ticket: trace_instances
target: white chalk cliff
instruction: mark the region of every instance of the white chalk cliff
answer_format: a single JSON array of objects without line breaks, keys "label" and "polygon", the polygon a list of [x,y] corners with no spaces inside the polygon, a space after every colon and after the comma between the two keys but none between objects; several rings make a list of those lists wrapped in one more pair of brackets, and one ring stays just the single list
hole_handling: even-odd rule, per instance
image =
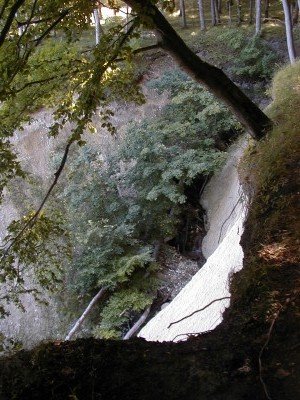
[{"label": "white chalk cliff", "polygon": [[229,289],[229,282],[231,274],[241,269],[243,260],[243,252],[239,243],[243,229],[243,224],[246,213],[245,197],[242,192],[237,173],[237,165],[245,147],[246,140],[242,139],[231,147],[228,153],[228,160],[222,169],[213,177],[203,193],[201,202],[207,213],[208,219],[207,223],[209,230],[203,242],[203,253],[208,258],[204,265],[168,306],[163,309],[143,327],[138,335],[149,341],[178,341],[186,339],[189,334],[199,333],[214,329],[222,320],[222,314],[229,303],[229,299],[214,302],[207,308],[179,322],[172,324],[200,309],[217,299],[230,296]]}]

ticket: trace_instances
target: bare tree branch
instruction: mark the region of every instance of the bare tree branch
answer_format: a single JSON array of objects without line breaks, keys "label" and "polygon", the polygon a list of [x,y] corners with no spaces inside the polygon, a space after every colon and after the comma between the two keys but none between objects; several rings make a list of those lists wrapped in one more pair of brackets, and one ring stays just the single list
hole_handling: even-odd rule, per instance
[{"label": "bare tree branch", "polygon": [[73,142],[72,138],[68,143],[65,149],[64,154],[58,169],[57,170],[54,175],[55,177],[52,183],[40,205],[36,212],[34,214],[27,222],[16,236],[11,240],[9,245],[5,250],[2,256],[0,261],[2,262],[5,258],[14,244],[20,239],[25,231],[33,226],[42,210],[44,206],[52,192],[57,183],[66,163],[70,148]]},{"label": "bare tree branch", "polygon": [[[21,87],[21,88],[11,91],[10,94],[14,94],[19,93],[24,90],[28,87],[36,85],[36,84],[47,83],[56,79],[64,78],[65,77],[69,75],[69,73],[64,73],[66,74],[57,75],[49,77],[44,79],[33,81],[28,82]],[[73,73],[79,72],[77,71],[73,71]]]},{"label": "bare tree branch", "polygon": [[150,312],[151,306],[150,306],[148,307],[147,307],[141,316],[138,320],[125,335],[123,338],[123,340],[127,340],[129,339],[136,333],[146,320]]},{"label": "bare tree branch", "polygon": [[20,36],[18,40],[17,45],[19,45],[22,39],[26,33],[28,29],[32,19],[33,19],[36,7],[38,0],[34,0],[33,7],[32,5],[31,13],[27,22],[24,30]]},{"label": "bare tree branch", "polygon": [[[161,48],[160,44],[155,44],[147,46],[131,51],[135,55],[143,52]],[[116,62],[120,62],[125,60],[125,57],[120,57],[115,60]]]},{"label": "bare tree branch", "polygon": [[200,309],[196,310],[190,314],[180,319],[169,324],[168,329],[173,325],[178,323],[188,318],[189,318],[197,313],[202,311],[204,310],[214,303],[220,301],[227,299],[230,299],[230,297],[228,296],[220,298],[219,298],[212,301],[208,304],[207,305]]},{"label": "bare tree branch", "polygon": [[17,0],[13,6],[11,8],[10,12],[8,16],[5,24],[0,34],[0,46],[2,46],[6,37],[7,33],[8,33],[10,28],[12,24],[16,14],[18,10],[23,4],[26,1],[24,0]]},{"label": "bare tree branch", "polygon": [[60,23],[63,19],[64,18],[69,14],[70,10],[71,9],[66,9],[68,10],[64,10],[56,20],[49,26],[39,38],[35,40],[35,45],[38,46],[47,35]]},{"label": "bare tree branch", "polygon": [[89,315],[92,310],[94,306],[104,295],[107,292],[108,288],[103,286],[93,298],[80,317],[76,322],[65,338],[66,341],[71,339],[73,336],[78,330],[88,315]]},{"label": "bare tree branch", "polygon": [[0,11],[0,19],[1,19],[9,2],[9,0],[5,0]]}]

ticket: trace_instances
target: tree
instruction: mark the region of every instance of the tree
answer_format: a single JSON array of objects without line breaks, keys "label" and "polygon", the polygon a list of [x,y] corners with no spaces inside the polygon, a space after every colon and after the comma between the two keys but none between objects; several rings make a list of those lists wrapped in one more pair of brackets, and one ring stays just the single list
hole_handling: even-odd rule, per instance
[{"label": "tree", "polygon": [[261,0],[256,0],[255,4],[256,6],[256,18],[255,33],[256,35],[260,35],[261,31]]},{"label": "tree", "polygon": [[238,27],[242,22],[242,18],[241,9],[242,8],[241,1],[239,0],[237,0],[237,5],[236,3],[237,9],[237,23]]},{"label": "tree", "polygon": [[204,9],[203,4],[203,0],[198,0],[199,16],[200,23],[200,27],[201,31],[205,31],[206,28],[205,23]]},{"label": "tree", "polygon": [[187,28],[186,10],[185,5],[185,0],[180,0],[180,13],[182,22],[182,26],[183,28]]},{"label": "tree", "polygon": [[[116,99],[134,100],[140,103],[143,99],[137,85],[132,85],[133,73],[130,61],[134,54],[129,45],[131,39],[138,35],[138,30],[142,25],[155,31],[159,46],[166,50],[195,81],[202,84],[227,105],[255,139],[262,138],[272,125],[270,119],[219,69],[201,60],[183,41],[151,0],[129,0],[125,2],[133,9],[133,17],[128,30],[124,33],[124,24],[114,26],[102,35],[99,45],[94,48],[79,48],[75,44],[78,37],[77,31],[81,32],[89,26],[95,3],[87,0],[46,1],[41,7],[37,7],[37,1],[30,3],[23,0],[16,0],[12,5],[4,1],[0,12],[2,19],[0,38],[1,73],[3,77],[0,88],[0,98],[2,102],[0,113],[2,124],[0,148],[5,160],[1,167],[4,178],[1,182],[2,188],[12,176],[23,173],[10,146],[10,139],[16,129],[31,118],[30,114],[40,107],[46,105],[54,108],[54,122],[50,129],[50,135],[57,136],[63,126],[69,122],[73,128],[67,142],[61,162],[56,172],[52,184],[37,211],[30,216],[9,241],[1,251],[1,262],[12,260],[10,251],[18,258],[19,245],[24,233],[28,233],[40,219],[42,210],[54,188],[66,163],[70,148],[75,143],[83,145],[82,135],[87,126],[92,128],[92,118],[99,106],[104,126],[113,132],[110,116],[109,104]],[[50,36],[55,28],[61,36],[63,41],[52,40]],[[18,28],[20,24],[26,26],[20,37]],[[131,265],[127,259],[121,259],[122,265]],[[14,272],[14,266],[11,262],[8,267]],[[110,5],[114,6],[115,2],[109,1]]]},{"label": "tree", "polygon": [[286,38],[289,57],[291,64],[295,63],[296,55],[293,33],[293,27],[291,9],[288,0],[282,0],[283,7],[285,20]]},{"label": "tree", "polygon": [[234,113],[238,119],[246,128],[251,135],[256,139],[262,138],[272,126],[272,122],[221,70],[203,61],[196,55],[191,50],[176,32],[157,8],[150,0],[140,1],[142,0],[126,0],[126,3],[130,5],[139,15],[144,23],[146,18],[147,23],[155,32],[160,46],[168,52],[188,74],[192,76],[195,80],[204,85],[215,95],[224,102]]},{"label": "tree", "polygon": [[216,13],[215,0],[210,0],[211,16],[211,25],[213,26],[217,25],[217,18]]},{"label": "tree", "polygon": [[249,24],[251,25],[253,22],[253,16],[254,0],[249,0]]},{"label": "tree", "polygon": [[[35,82],[31,79],[26,67],[32,58],[54,29],[61,28],[72,38],[72,31],[85,29],[89,24],[90,16],[95,8],[93,2],[86,0],[67,0],[63,2],[45,2],[42,8],[36,6],[36,0],[31,7],[23,0],[17,0],[10,9],[8,3],[4,1],[1,13],[3,28],[0,34],[0,45],[5,59],[3,75],[9,77],[1,83],[0,94],[1,100],[7,103],[17,91],[18,98],[28,93],[26,108],[24,106],[20,115],[6,130],[5,137],[6,141],[2,143],[2,150],[3,156],[11,158],[10,167],[6,169],[6,177],[3,184],[14,174],[21,174],[20,169],[16,158],[9,149],[9,138],[15,129],[22,125],[23,121],[27,119],[34,108],[38,100],[29,93],[29,88],[42,87],[43,83],[52,82],[54,86],[60,75],[45,76],[40,77]],[[70,63],[62,78],[67,90],[70,90],[76,74],[84,82],[88,64],[94,70],[91,80],[96,80],[105,76],[105,71],[110,68],[123,50],[128,53],[127,42],[141,23],[156,31],[159,45],[169,52],[184,69],[226,103],[255,138],[261,138],[272,123],[261,110],[253,104],[231,80],[219,69],[204,62],[192,52],[150,0],[144,2],[136,0],[127,0],[127,5],[133,7],[137,13],[134,26],[123,37],[119,33],[119,39],[115,40],[117,29],[106,35],[97,53],[97,57],[101,59],[101,64],[86,56],[89,62],[84,64],[80,62]],[[78,124],[72,141],[80,140],[81,134],[99,103],[99,98],[103,101],[102,90],[97,92],[97,96],[91,92],[93,86],[85,85],[84,94],[78,98],[76,110],[70,111],[72,105],[70,101],[66,103],[68,96],[64,96],[64,100],[56,112],[60,117],[64,124],[71,119]],[[31,81],[26,83],[24,88],[20,88],[20,84],[16,87],[17,79],[21,80],[25,78]],[[26,26],[23,34],[19,36],[17,30],[20,24]],[[56,123],[52,129],[52,134],[57,134],[61,123]],[[21,44],[25,50],[24,55],[14,49]],[[27,16],[24,21],[17,18],[16,14]],[[49,85],[42,96],[49,96]],[[3,49],[3,45],[9,33],[9,37]],[[107,3],[115,8],[114,2]],[[83,100],[89,95],[89,101]],[[79,86],[76,82],[76,91]],[[41,92],[39,96],[42,103]],[[109,45],[110,40],[114,45]],[[57,88],[62,86],[57,83]],[[70,76],[69,82],[66,76]]]},{"label": "tree", "polygon": [[100,22],[99,9],[97,8],[96,7],[93,11],[94,20],[95,24],[95,42],[97,46],[100,42],[100,38],[102,30],[101,24]]},{"label": "tree", "polygon": [[264,3],[264,18],[267,19],[269,18],[269,14],[270,0],[265,0]]}]

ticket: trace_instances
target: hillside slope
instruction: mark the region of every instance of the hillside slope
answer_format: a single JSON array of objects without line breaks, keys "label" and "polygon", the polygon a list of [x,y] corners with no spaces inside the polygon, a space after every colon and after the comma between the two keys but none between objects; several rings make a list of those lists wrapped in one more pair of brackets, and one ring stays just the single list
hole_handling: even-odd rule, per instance
[{"label": "hillside slope", "polygon": [[299,213],[298,203],[299,181],[299,120],[296,112],[300,107],[300,63],[281,71],[275,79],[274,90],[275,100],[269,111],[277,125],[273,132],[264,140],[253,147],[244,163],[242,174],[252,197],[252,201],[241,243],[245,254],[244,269],[234,276],[231,285],[232,298],[230,307],[225,313],[223,323],[214,331],[182,343],[148,343],[140,339],[130,340],[126,342],[87,340],[42,345],[30,352],[21,352],[0,361],[1,399],[111,399],[158,399],[249,400],[257,399],[287,400],[300,398],[299,343],[300,322],[299,317],[299,255],[298,251]]}]

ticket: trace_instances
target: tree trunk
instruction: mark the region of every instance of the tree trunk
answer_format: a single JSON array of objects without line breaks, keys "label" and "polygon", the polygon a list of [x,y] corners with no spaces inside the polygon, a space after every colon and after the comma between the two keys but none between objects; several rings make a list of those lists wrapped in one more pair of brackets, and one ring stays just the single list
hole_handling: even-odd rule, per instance
[{"label": "tree trunk", "polygon": [[249,23],[250,25],[253,24],[253,0],[249,0]]},{"label": "tree trunk", "polygon": [[217,24],[215,10],[215,0],[210,0],[211,12],[211,25],[214,26]]},{"label": "tree trunk", "polygon": [[132,327],[125,335],[123,338],[123,340],[127,340],[131,338],[140,328],[143,325],[147,318],[150,312],[151,306],[150,306],[148,307],[147,307],[141,316],[138,320]]},{"label": "tree trunk", "polygon": [[256,22],[255,33],[256,35],[260,35],[261,33],[261,0],[256,0]]},{"label": "tree trunk", "polygon": [[91,301],[81,316],[76,322],[65,338],[66,341],[71,339],[73,336],[78,330],[86,318],[90,313],[92,310],[94,306],[104,295],[107,291],[106,287],[102,288],[101,288]]},{"label": "tree trunk", "polygon": [[98,7],[93,10],[93,14],[95,23],[95,42],[97,46],[100,42],[101,32],[101,25],[100,20]]},{"label": "tree trunk", "polygon": [[206,27],[205,24],[205,20],[203,4],[203,0],[198,0],[199,15],[200,23],[200,27],[201,31],[205,31]]},{"label": "tree trunk", "polygon": [[237,0],[237,25],[240,26],[242,21],[241,8],[241,1],[239,0]]},{"label": "tree trunk", "polygon": [[220,22],[220,17],[219,13],[218,8],[217,0],[214,0],[215,15],[216,19],[216,24],[219,24]]},{"label": "tree trunk", "polygon": [[165,18],[153,4],[150,0],[125,0],[137,12],[141,12],[146,13],[147,19],[151,19],[153,28],[159,41],[160,46],[168,52],[177,62],[180,68],[184,70],[194,79],[201,84],[207,87],[218,99],[223,101],[232,111],[240,122],[244,125],[253,138],[258,139],[262,138],[272,127],[272,122],[227,76],[225,73],[216,67],[201,60],[185,43]]},{"label": "tree trunk", "polygon": [[232,23],[232,7],[231,9],[232,5],[231,0],[229,0],[228,2],[227,0],[228,12],[228,23],[231,27]]},{"label": "tree trunk", "polygon": [[292,29],[294,25],[293,20],[294,7],[294,3],[292,2],[291,1],[290,6],[291,21]]},{"label": "tree trunk", "polygon": [[[298,23],[299,17],[299,5],[297,1],[295,4],[293,19],[293,25],[296,25]],[[299,4],[300,2],[300,0],[299,0]]]},{"label": "tree trunk", "polygon": [[269,4],[270,6],[269,0],[265,0],[264,5],[264,18],[267,19],[269,18]]},{"label": "tree trunk", "polygon": [[181,15],[182,25],[183,28],[187,28],[186,12],[185,5],[185,0],[180,0],[180,11]]},{"label": "tree trunk", "polygon": [[222,0],[218,0],[218,4],[217,2],[218,6],[218,13],[221,14],[222,14]]},{"label": "tree trunk", "polygon": [[283,7],[285,20],[286,38],[289,57],[291,64],[295,63],[296,55],[294,41],[293,35],[292,20],[291,12],[288,0],[282,0]]},{"label": "tree trunk", "polygon": [[129,27],[129,7],[130,6],[126,5],[126,21],[125,32],[128,33]]},{"label": "tree trunk", "polygon": [[100,20],[103,19],[102,10],[102,4],[100,3],[98,3],[98,7],[99,15]]}]

